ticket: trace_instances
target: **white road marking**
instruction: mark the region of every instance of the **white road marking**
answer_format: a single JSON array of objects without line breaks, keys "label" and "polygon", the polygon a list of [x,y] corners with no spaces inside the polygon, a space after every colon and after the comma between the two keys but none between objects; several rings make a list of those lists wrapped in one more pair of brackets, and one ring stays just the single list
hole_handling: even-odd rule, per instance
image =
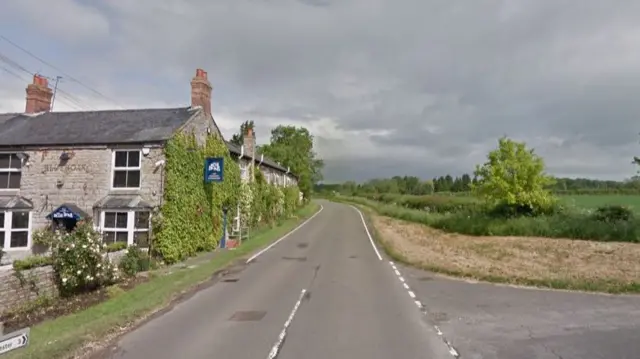
[{"label": "white road marking", "polygon": [[298,226],[273,243],[255,254],[248,259],[247,258],[246,264],[247,264],[254,260],[259,256],[261,255],[292,234],[302,227],[310,221],[319,214],[323,210],[323,206],[321,204],[320,209],[320,210],[313,215]]},{"label": "white road marking", "polygon": [[376,254],[380,261],[382,261],[382,257],[376,246],[368,228],[363,215],[360,210],[356,207],[352,205],[350,206],[357,211],[360,216],[363,225],[370,242]]},{"label": "white road marking", "polygon": [[[423,303],[416,298],[416,294],[412,291],[399,271],[396,266],[392,261],[388,261],[393,270],[396,275],[407,291],[408,295],[414,300],[414,302],[424,315],[428,314],[427,310]],[[443,333],[437,325],[433,325],[434,328],[438,336],[440,337],[447,347],[449,353],[455,358],[459,358],[459,354],[452,344],[446,338]]]},{"label": "white road marking", "polygon": [[287,334],[287,330],[291,323],[306,293],[306,289],[302,289],[301,293],[290,314],[281,331],[275,344],[274,344],[267,357],[267,359],[274,359],[278,354],[280,350],[285,338]]}]

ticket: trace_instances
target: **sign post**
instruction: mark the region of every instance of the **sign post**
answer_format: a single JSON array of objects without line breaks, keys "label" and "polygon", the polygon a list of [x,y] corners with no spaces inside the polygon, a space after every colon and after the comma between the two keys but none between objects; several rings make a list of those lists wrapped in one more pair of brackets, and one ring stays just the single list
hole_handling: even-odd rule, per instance
[{"label": "sign post", "polygon": [[[224,178],[224,157],[211,157],[205,159],[204,170],[204,183],[223,182]],[[222,237],[219,244],[220,248],[226,248],[227,230],[227,209],[226,206],[223,210],[223,232]]]},{"label": "sign post", "polygon": [[30,328],[26,328],[1,336],[0,337],[0,355],[1,355],[14,350],[26,347],[28,345],[29,341]]},{"label": "sign post", "polygon": [[228,211],[227,207],[224,207],[223,210],[223,230],[222,237],[220,240],[220,248],[226,248],[227,227],[227,215]]}]

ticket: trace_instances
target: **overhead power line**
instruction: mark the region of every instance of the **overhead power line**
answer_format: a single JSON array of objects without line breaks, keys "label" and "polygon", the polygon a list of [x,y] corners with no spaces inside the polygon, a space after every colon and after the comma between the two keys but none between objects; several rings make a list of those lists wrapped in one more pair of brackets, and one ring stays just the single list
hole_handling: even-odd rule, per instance
[{"label": "overhead power line", "polygon": [[[9,74],[16,78],[25,83],[30,83],[31,80],[25,78],[18,73],[17,72],[21,71],[33,77],[34,73],[30,71],[20,64],[7,56],[1,53],[0,54],[0,63],[3,63],[8,66],[0,66],[0,68]],[[74,96],[63,90],[57,88],[57,92],[60,93],[61,98],[62,96],[63,103],[75,109],[79,110],[83,110],[87,109],[94,110],[94,108],[84,103],[80,100]]]},{"label": "overhead power line", "polygon": [[13,46],[30,56],[42,63],[59,72],[65,76],[65,78],[70,80],[74,82],[88,90],[112,103],[121,108],[123,108],[114,100],[105,95],[94,88],[86,84],[67,73],[61,69],[50,63],[38,56],[34,54],[30,51],[14,42],[3,35],[0,34],[0,39],[4,40]]}]

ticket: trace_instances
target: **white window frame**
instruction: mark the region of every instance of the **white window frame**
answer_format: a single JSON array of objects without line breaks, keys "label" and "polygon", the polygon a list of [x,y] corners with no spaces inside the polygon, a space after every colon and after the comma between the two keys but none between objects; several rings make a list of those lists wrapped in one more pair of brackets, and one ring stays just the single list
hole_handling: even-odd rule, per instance
[{"label": "white window frame", "polygon": [[245,180],[248,179],[248,163],[242,160],[240,160],[240,168],[241,180]]},{"label": "white window frame", "polygon": [[[29,250],[32,245],[32,210],[3,210],[0,212],[4,213],[4,226],[0,230],[0,231],[4,231],[4,248],[0,247],[0,249],[4,250],[5,252]],[[12,225],[12,220],[13,212],[28,212],[28,227],[25,229],[13,229],[11,225]],[[11,247],[11,234],[15,232],[24,232],[27,232],[27,247]]]},{"label": "white window frame", "polygon": [[[151,210],[124,210],[111,209],[107,210],[100,211],[100,230],[101,236],[105,232],[127,232],[127,246],[130,246],[134,244],[134,234],[141,232],[149,232],[151,225],[151,217],[152,215]],[[105,213],[127,213],[127,228],[117,228],[105,227]],[[135,228],[135,212],[149,212],[149,220],[148,227],[144,229],[139,229]]]},{"label": "white window frame", "polygon": [[[0,172],[7,173],[13,173],[18,172],[22,174],[22,160],[21,162],[20,160],[21,164],[20,168],[16,169],[17,168],[0,168]],[[21,182],[19,188],[0,188],[0,192],[13,191],[18,191],[20,190]],[[0,152],[0,154],[5,155],[12,155],[16,156],[19,154],[15,152]]]},{"label": "white window frame", "polygon": [[[142,176],[142,162],[143,158],[141,149],[135,148],[136,149],[128,148],[118,148],[112,150],[111,176],[110,177],[110,189],[113,191],[124,191],[139,190],[141,187],[143,179]],[[121,171],[139,171],[140,173],[139,182],[138,187],[114,187],[114,178],[116,170]],[[138,152],[139,156],[139,165],[136,167],[115,167],[116,153],[118,152]]]}]

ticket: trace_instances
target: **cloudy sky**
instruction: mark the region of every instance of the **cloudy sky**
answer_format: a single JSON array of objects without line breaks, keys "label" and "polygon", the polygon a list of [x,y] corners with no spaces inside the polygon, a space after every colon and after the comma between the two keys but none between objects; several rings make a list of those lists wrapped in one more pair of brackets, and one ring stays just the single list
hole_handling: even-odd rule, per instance
[{"label": "cloudy sky", "polygon": [[231,136],[244,120],[255,120],[259,143],[267,141],[270,129],[281,123],[306,126],[315,135],[317,152],[326,160],[326,181],[370,178],[405,174],[426,177],[469,172],[504,135],[525,141],[546,159],[549,172],[557,175],[622,179],[636,173],[629,160],[640,151],[640,1],[620,0],[137,0],[2,0],[0,34],[37,56],[41,61],[0,38],[0,112],[24,111],[24,89],[34,71],[50,77],[62,76],[54,111],[189,105],[189,82],[198,67],[207,70],[214,87],[213,115],[226,136]]}]

